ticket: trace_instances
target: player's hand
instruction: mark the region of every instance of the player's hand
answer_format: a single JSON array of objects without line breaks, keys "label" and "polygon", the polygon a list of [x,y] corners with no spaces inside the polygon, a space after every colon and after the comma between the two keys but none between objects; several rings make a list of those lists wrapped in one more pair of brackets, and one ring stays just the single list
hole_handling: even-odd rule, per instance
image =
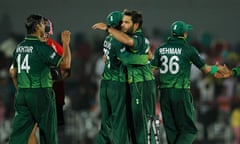
[{"label": "player's hand", "polygon": [[218,68],[218,70],[216,74],[214,74],[214,77],[217,78],[227,78],[232,76],[232,71],[224,64],[223,66],[218,63],[216,63],[216,65]]},{"label": "player's hand", "polygon": [[148,60],[152,60],[153,56],[151,49],[149,49],[148,54]]},{"label": "player's hand", "polygon": [[95,30],[99,29],[100,30],[106,31],[107,29],[107,25],[105,23],[99,22],[101,23],[97,23],[92,26],[92,29]]},{"label": "player's hand", "polygon": [[64,30],[61,34],[61,40],[63,44],[69,45],[70,43],[70,41],[71,37],[70,39],[71,33],[69,30]]}]

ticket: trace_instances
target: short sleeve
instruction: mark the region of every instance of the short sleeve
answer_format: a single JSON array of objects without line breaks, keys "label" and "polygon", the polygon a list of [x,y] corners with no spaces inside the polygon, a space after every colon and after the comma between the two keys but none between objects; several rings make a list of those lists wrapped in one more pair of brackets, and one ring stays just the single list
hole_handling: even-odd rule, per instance
[{"label": "short sleeve", "polygon": [[191,58],[192,63],[200,69],[205,65],[205,61],[204,60],[200,55],[198,51],[193,47],[189,47],[191,48],[190,54],[188,54],[192,57]]},{"label": "short sleeve", "polygon": [[38,51],[40,56],[41,56],[44,61],[45,62],[49,64],[49,65],[58,66],[59,66],[60,63],[62,59],[62,56],[57,53],[53,48],[45,44],[41,44],[43,45],[40,47],[38,47]]}]

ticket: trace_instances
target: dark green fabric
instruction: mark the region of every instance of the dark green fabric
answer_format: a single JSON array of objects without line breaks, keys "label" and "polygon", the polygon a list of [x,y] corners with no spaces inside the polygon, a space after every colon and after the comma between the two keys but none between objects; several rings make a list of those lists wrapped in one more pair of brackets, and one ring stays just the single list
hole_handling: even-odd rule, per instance
[{"label": "dark green fabric", "polygon": [[134,83],[147,81],[152,80],[156,79],[155,78],[152,72],[151,65],[149,64],[145,64],[147,65],[128,65],[127,68],[128,83],[133,83],[134,81]]},{"label": "dark green fabric", "polygon": [[163,118],[163,122],[166,133],[168,144],[192,144],[196,137],[197,133],[197,129],[195,123],[196,122],[195,115],[195,111],[193,103],[193,100],[189,89],[178,89],[171,88],[167,89],[160,89],[160,102],[161,110]]},{"label": "dark green fabric", "polygon": [[117,144],[129,144],[128,135],[127,119],[126,114],[126,97],[127,83],[125,82],[120,83],[120,82],[101,80],[100,95],[101,116],[101,128],[97,136],[96,141],[97,144],[108,144],[112,143]]},{"label": "dark green fabric", "polygon": [[135,83],[131,83],[130,86],[130,90],[131,96],[126,99],[131,100],[130,102],[130,106],[128,106],[131,110],[128,109],[127,111],[131,111],[132,121],[131,125],[132,125],[131,129],[131,133],[132,139],[134,144],[147,144],[147,116],[150,115],[154,116],[155,115],[156,95],[156,88],[154,79],[153,80],[147,81]]},{"label": "dark green fabric", "polygon": [[57,134],[57,119],[56,114],[55,97],[54,92],[51,88],[47,88],[25,89],[21,89],[21,87],[16,95],[15,106],[16,113],[13,122],[12,128],[12,132],[10,137],[9,144],[27,144],[28,142],[29,137],[31,133],[35,123],[39,123],[38,124],[40,131],[40,140],[41,144],[56,144],[58,143]]},{"label": "dark green fabric", "polygon": [[131,37],[134,41],[134,46],[132,47],[126,46],[127,51],[129,51],[135,54],[147,54],[149,49],[150,49],[150,43],[148,39],[144,36],[141,29],[138,30],[134,33],[131,35]]},{"label": "dark green fabric", "polygon": [[148,56],[147,54],[133,54],[128,52],[124,52],[123,54],[122,52],[121,60],[124,65],[145,65],[149,63]]},{"label": "dark green fabric", "polygon": [[113,142],[115,144],[128,144],[127,120],[126,119],[126,97],[127,77],[126,68],[120,60],[121,50],[124,49],[124,45],[119,42],[109,34],[105,39],[103,45],[104,49],[103,50],[106,58],[104,71],[102,75],[102,79],[100,87],[100,96],[101,118],[101,127],[96,139],[96,144],[109,144]]},{"label": "dark green fabric", "polygon": [[117,81],[122,82],[126,82],[126,70],[125,66],[123,66],[122,62],[121,62],[119,57],[121,56],[121,50],[123,47],[123,45],[110,35],[109,35],[105,38],[104,42],[103,47],[104,45],[104,54],[106,58],[105,66],[104,71],[102,75],[102,79],[105,80]]}]

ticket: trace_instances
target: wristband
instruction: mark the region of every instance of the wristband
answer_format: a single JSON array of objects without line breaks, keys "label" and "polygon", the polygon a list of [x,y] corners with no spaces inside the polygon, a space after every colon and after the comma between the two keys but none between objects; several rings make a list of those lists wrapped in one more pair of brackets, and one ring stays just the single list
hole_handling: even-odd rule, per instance
[{"label": "wristband", "polygon": [[214,75],[218,70],[218,67],[214,65],[210,67],[212,68],[211,69],[210,74]]}]

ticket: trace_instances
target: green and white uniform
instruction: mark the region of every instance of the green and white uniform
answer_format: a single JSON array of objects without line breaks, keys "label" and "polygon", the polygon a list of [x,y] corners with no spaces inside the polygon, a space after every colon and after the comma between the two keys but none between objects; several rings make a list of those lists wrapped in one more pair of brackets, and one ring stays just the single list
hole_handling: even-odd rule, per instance
[{"label": "green and white uniform", "polygon": [[160,104],[163,117],[163,123],[167,134],[168,144],[189,144],[193,142],[195,138],[197,133],[197,129],[195,125],[195,112],[194,108],[193,101],[190,91],[190,79],[191,65],[194,64],[200,69],[204,67],[205,63],[195,48],[189,45],[187,41],[182,37],[170,37],[167,42],[156,49],[153,60],[151,62],[152,66],[158,67],[160,70],[159,84],[160,86]]},{"label": "green and white uniform", "polygon": [[96,143],[99,144],[108,144],[112,143],[117,144],[128,144],[128,132],[127,128],[126,107],[127,84],[126,69],[122,63],[119,59],[123,45],[115,39],[109,34],[104,41],[104,53],[106,57],[105,67],[102,76],[101,84],[100,89],[100,95],[101,117],[101,128],[97,136]]},{"label": "green and white uniform", "polygon": [[153,73],[152,72],[150,63],[148,60],[148,52],[150,47],[149,42],[147,38],[143,36],[142,31],[139,29],[131,36],[134,40],[134,47],[125,47],[125,50],[134,55],[130,58],[129,56],[121,58],[125,61],[124,59],[128,59],[127,69],[128,81],[130,89],[130,97],[127,98],[129,102],[129,109],[126,111],[130,111],[130,119],[132,123],[130,124],[131,128],[131,134],[132,140],[134,144],[147,144],[147,115],[155,115],[156,95],[156,87]]},{"label": "green and white uniform", "polygon": [[50,65],[58,66],[62,59],[53,49],[40,41],[37,37],[31,36],[26,36],[24,41],[19,44],[15,50],[13,56],[13,65],[17,72],[18,91],[16,95],[15,104],[15,110],[16,110],[12,128],[12,135],[11,133],[9,144],[28,144],[28,139],[31,133],[35,123],[39,123],[38,124],[40,131],[40,140],[41,144],[58,144],[57,135],[57,122],[55,100],[55,95],[52,89],[52,84],[53,84],[50,72]]}]

